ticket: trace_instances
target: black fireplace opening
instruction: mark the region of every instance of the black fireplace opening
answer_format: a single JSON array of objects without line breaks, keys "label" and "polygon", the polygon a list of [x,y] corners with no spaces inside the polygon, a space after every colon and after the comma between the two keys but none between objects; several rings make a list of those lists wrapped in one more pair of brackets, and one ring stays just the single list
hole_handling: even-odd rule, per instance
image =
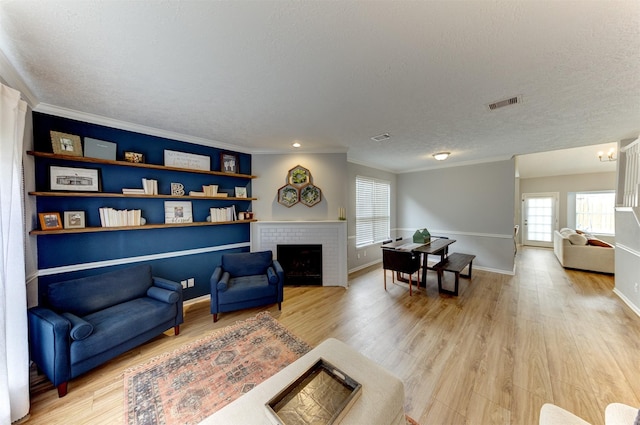
[{"label": "black fireplace opening", "polygon": [[277,245],[277,259],[284,271],[285,278],[284,285],[311,285],[322,286],[322,245],[318,245],[308,244],[304,245],[300,244],[288,244],[286,245]]}]

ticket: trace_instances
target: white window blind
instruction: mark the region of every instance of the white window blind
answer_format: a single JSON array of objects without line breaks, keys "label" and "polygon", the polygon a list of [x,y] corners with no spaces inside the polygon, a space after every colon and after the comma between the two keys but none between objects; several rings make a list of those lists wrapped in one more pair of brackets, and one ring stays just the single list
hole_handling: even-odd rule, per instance
[{"label": "white window blind", "polygon": [[389,182],[360,176],[356,176],[356,246],[362,246],[380,242],[389,238],[390,232],[390,186]]},{"label": "white window blind", "polygon": [[615,234],[615,192],[588,192],[576,193],[576,229],[584,231],[588,233],[611,234]]}]

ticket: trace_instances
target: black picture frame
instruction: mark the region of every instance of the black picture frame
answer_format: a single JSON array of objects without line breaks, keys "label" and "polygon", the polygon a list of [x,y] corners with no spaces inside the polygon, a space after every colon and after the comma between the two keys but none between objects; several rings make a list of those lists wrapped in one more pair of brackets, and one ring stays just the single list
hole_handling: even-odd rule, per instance
[{"label": "black picture frame", "polygon": [[223,152],[220,156],[220,168],[222,172],[235,174],[239,174],[239,156],[233,153]]},{"label": "black picture frame", "polygon": [[85,168],[56,166],[53,165],[49,167],[49,182],[51,191],[74,192],[102,192],[102,186],[100,169],[94,168]]}]

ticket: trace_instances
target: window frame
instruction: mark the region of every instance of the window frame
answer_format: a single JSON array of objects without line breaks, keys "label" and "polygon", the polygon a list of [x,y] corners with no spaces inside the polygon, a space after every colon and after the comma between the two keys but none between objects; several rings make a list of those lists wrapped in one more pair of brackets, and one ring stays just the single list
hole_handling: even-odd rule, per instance
[{"label": "window frame", "polygon": [[[391,182],[381,179],[361,175],[357,175],[355,183],[356,187],[355,193],[356,199],[355,218],[356,230],[356,248],[361,248],[380,243],[390,238],[391,212]],[[360,185],[370,185],[370,191],[366,193],[361,193],[362,190]],[[362,199],[368,196],[371,202],[363,206],[361,205]],[[368,227],[368,231],[364,234],[362,232],[362,227]],[[384,195],[386,191],[386,199],[378,197]],[[379,198],[377,203],[372,201]]]},{"label": "window frame", "polygon": [[[592,234],[615,236],[615,218],[616,198],[616,194],[615,190],[599,190],[597,191],[579,191],[572,193],[573,197],[573,212],[574,228]],[[611,213],[593,212],[579,212],[578,209],[579,196],[602,195],[604,194],[610,195],[612,199],[611,208]],[[588,214],[593,216],[597,215],[610,217],[612,225],[611,230],[607,229],[603,231],[600,229],[596,230],[590,229],[584,229],[579,226],[578,214]]]}]

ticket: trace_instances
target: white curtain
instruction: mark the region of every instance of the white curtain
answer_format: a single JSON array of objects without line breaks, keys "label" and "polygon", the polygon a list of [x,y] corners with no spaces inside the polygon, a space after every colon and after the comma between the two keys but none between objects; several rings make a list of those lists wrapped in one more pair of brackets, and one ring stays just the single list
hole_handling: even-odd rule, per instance
[{"label": "white curtain", "polygon": [[27,105],[20,98],[20,93],[0,83],[0,425],[8,424],[27,415],[29,411],[29,368],[26,288],[25,281],[22,164],[24,128]]}]

